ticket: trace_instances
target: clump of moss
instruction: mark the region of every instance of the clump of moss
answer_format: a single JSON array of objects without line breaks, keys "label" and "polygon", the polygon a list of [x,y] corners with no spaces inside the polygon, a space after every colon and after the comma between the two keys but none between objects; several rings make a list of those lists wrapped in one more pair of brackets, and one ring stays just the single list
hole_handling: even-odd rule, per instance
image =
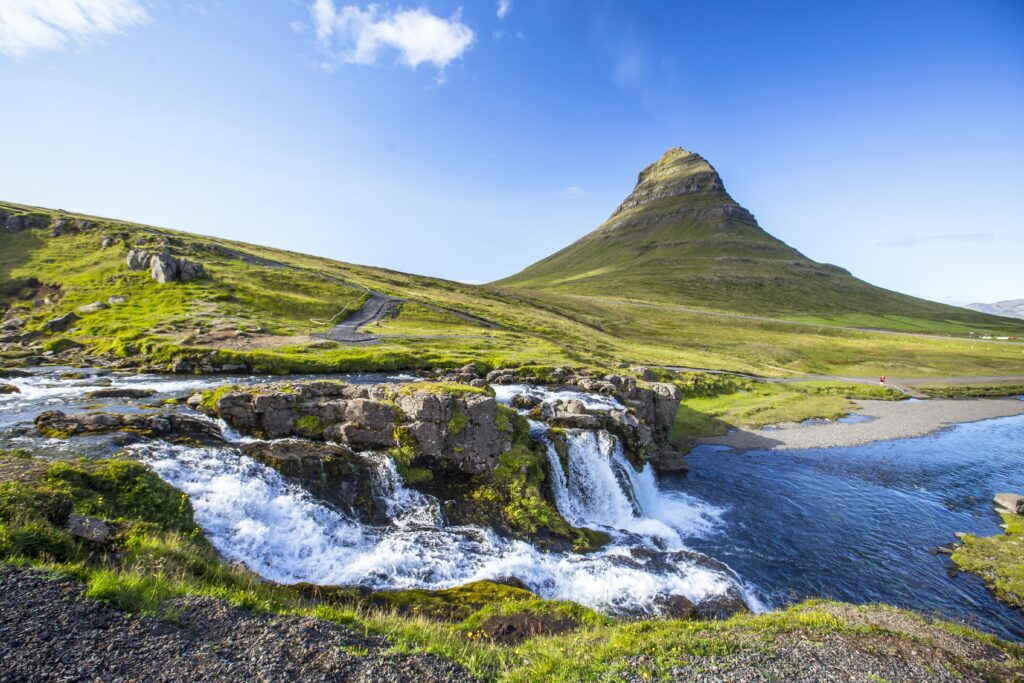
[{"label": "clump of moss", "polygon": [[458,404],[453,404],[452,411],[452,416],[447,425],[446,429],[449,434],[456,435],[464,431],[468,423],[468,418],[464,412],[459,408]]},{"label": "clump of moss", "polygon": [[1005,534],[991,537],[964,536],[952,556],[952,561],[962,569],[979,575],[999,599],[1019,609],[1024,609],[1024,516],[1005,512],[1002,516],[1005,526]]},{"label": "clump of moss", "polygon": [[452,382],[415,382],[403,386],[399,391],[399,395],[410,395],[419,393],[445,394],[457,397],[469,394],[484,395],[493,395],[493,391],[488,387],[486,388],[474,387],[464,384]]},{"label": "clump of moss", "polygon": [[524,588],[487,581],[476,581],[457,587],[442,590],[410,589],[391,591],[379,591],[370,595],[371,604],[393,608],[403,614],[423,616],[433,619],[447,621],[463,621],[479,610],[490,605],[518,603],[537,600],[535,595]]},{"label": "clump of moss", "polygon": [[295,428],[299,431],[301,435],[310,438],[317,438],[322,436],[326,428],[326,424],[318,417],[314,415],[304,415],[295,419],[294,424]]},{"label": "clump of moss", "polygon": [[217,406],[221,398],[227,394],[241,389],[235,385],[225,385],[213,390],[204,390],[201,394],[201,400],[199,404],[200,409],[206,412],[216,412]]}]

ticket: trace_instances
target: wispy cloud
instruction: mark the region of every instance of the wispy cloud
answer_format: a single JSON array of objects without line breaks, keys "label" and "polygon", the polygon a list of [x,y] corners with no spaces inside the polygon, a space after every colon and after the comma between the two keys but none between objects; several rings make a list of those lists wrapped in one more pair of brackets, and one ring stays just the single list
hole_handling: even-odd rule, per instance
[{"label": "wispy cloud", "polygon": [[567,199],[572,201],[577,200],[587,195],[583,188],[576,186],[570,186],[562,189],[562,195]]},{"label": "wispy cloud", "polygon": [[511,9],[511,0],[498,0],[497,7],[497,17],[502,21],[507,16]]},{"label": "wispy cloud", "polygon": [[143,23],[149,19],[147,12],[137,0],[0,0],[0,53],[15,59],[21,59],[36,51],[60,49],[72,44],[87,44],[107,34],[115,33],[126,27]]},{"label": "wispy cloud", "polygon": [[438,71],[438,81],[443,82],[444,69],[452,62],[464,54],[475,39],[474,31],[461,22],[460,10],[447,19],[435,15],[425,9],[391,11],[372,4],[363,9],[357,5],[336,6],[332,0],[316,0],[309,6],[317,41],[335,63],[369,65],[377,63],[382,53],[392,50],[397,52],[398,64],[413,68],[425,63],[432,64]]},{"label": "wispy cloud", "polygon": [[952,242],[973,242],[990,241],[995,239],[995,235],[991,233],[966,233],[962,234],[947,234],[920,236],[906,236],[892,240],[874,243],[876,247],[894,248],[907,247],[912,247],[925,242],[941,241]]}]

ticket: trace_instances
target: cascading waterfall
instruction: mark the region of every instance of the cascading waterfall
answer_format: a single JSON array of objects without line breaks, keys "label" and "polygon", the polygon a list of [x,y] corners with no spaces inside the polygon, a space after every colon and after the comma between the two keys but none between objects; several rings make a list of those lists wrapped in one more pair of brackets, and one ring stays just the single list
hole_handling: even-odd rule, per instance
[{"label": "cascading waterfall", "polygon": [[664,597],[681,594],[697,603],[740,590],[735,577],[724,568],[681,551],[662,550],[635,533],[621,533],[603,550],[586,555],[542,552],[527,543],[503,538],[482,527],[444,525],[436,499],[406,488],[391,460],[383,455],[366,455],[375,463],[377,493],[384,499],[391,524],[366,525],[316,501],[303,489],[287,482],[279,473],[229,448],[205,448],[149,442],[131,446],[137,457],[149,464],[161,477],[189,495],[197,520],[213,545],[227,559],[240,562],[267,579],[283,583],[308,582],[326,585],[362,585],[377,589],[423,588],[438,589],[484,579],[518,578],[543,597],[572,600],[612,612],[628,613],[657,612]]},{"label": "cascading waterfall", "polygon": [[599,528],[614,533],[631,534],[653,542],[660,548],[682,549],[684,536],[708,533],[717,523],[719,511],[680,493],[668,493],[661,490],[649,463],[639,473],[626,459],[618,440],[606,431],[568,430],[566,435],[568,478],[553,442],[548,441],[548,453],[554,497],[560,512],[573,525]]},{"label": "cascading waterfall", "polygon": [[[649,468],[637,473],[626,461],[615,439],[603,432],[572,431],[569,435],[569,477],[552,451],[552,485],[558,507],[572,524],[604,529],[613,540],[598,552],[586,554],[543,552],[525,542],[503,538],[486,528],[446,525],[438,500],[406,487],[392,459],[385,454],[363,453],[371,466],[375,494],[388,520],[381,524],[366,524],[322,503],[272,469],[242,454],[237,446],[256,440],[242,436],[217,419],[207,418],[219,427],[228,444],[216,447],[192,447],[148,439],[127,447],[166,481],[189,495],[198,525],[225,559],[241,563],[268,580],[284,583],[308,582],[325,585],[361,585],[377,589],[446,588],[477,580],[517,577],[542,597],[571,600],[615,613],[657,612],[667,597],[681,594],[696,602],[737,595],[743,590],[734,574],[722,565],[683,548],[683,540],[711,529],[719,511],[694,499],[661,493]],[[223,379],[140,376],[61,380],[50,372],[13,380],[22,393],[0,396],[0,427],[30,422],[42,409],[88,407],[92,402],[85,394],[103,384],[181,394],[217,386]],[[540,387],[497,387],[498,399],[507,401],[513,393],[528,393],[546,402],[576,398],[595,410],[622,408],[614,398],[569,391],[550,392]],[[50,448],[53,440],[14,435],[12,447]],[[150,410],[146,404],[129,400],[110,404],[109,410]],[[94,437],[82,437],[60,448],[89,449]],[[109,453],[109,444],[98,443],[96,455]],[[265,381],[261,378],[238,378],[241,383]],[[537,422],[539,439],[546,427]],[[172,409],[195,414],[182,405]]]}]

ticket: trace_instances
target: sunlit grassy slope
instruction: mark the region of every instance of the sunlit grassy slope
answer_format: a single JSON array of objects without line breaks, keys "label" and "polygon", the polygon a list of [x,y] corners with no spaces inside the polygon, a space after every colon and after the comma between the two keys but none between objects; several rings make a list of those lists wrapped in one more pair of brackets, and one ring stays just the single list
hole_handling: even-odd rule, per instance
[{"label": "sunlit grassy slope", "polygon": [[1020,326],[1007,319],[979,315],[969,310],[919,299],[870,285],[837,266],[815,262],[759,227],[753,215],[731,198],[714,168],[700,156],[675,147],[641,173],[635,189],[605,223],[576,242],[496,284],[587,296],[682,306],[819,323],[918,332],[966,332],[991,329],[1020,330]]},{"label": "sunlit grassy slope", "polygon": [[[13,306],[34,330],[53,317],[118,293],[128,302],[82,316],[73,331],[45,338],[50,346],[66,338],[99,353],[143,357],[155,368],[181,354],[213,349],[227,358],[246,358],[262,371],[333,371],[454,366],[476,360],[493,366],[536,363],[609,367],[621,362],[711,368],[771,375],[811,372],[869,376],[884,373],[903,376],[1000,375],[1024,373],[1024,345],[922,335],[892,334],[772,320],[713,315],[698,311],[658,308],[548,290],[469,285],[175,231],[10,204],[0,204],[0,211],[11,213],[37,212],[48,223],[56,217],[91,220],[93,227],[55,238],[43,227],[14,234],[0,230],[0,306]],[[406,299],[397,316],[367,329],[382,338],[377,345],[348,346],[311,337],[328,327],[312,321],[328,319],[355,299],[357,309],[365,288]],[[153,249],[163,239],[178,254],[203,263],[210,277],[185,284],[157,284],[145,273],[126,270],[126,249],[140,240]],[[993,325],[980,331],[1005,330],[1003,319],[976,314]],[[100,249],[103,234],[123,237],[116,246]],[[52,287],[41,291],[31,279]]]}]

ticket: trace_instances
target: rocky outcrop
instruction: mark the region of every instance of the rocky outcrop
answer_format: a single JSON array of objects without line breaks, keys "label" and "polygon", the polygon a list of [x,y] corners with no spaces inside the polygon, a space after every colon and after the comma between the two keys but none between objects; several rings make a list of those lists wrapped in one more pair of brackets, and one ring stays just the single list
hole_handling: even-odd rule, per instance
[{"label": "rocky outcrop", "polygon": [[133,249],[128,252],[126,259],[127,267],[133,271],[140,271],[149,270],[152,279],[163,284],[174,282],[186,282],[207,277],[203,264],[173,256],[169,251],[163,251],[156,253],[151,253],[141,249]]},{"label": "rocky outcrop", "polygon": [[12,214],[5,217],[3,223],[6,230],[10,232],[20,232],[26,230],[46,227],[50,221],[50,217],[45,214],[37,213],[26,213],[24,214]]},{"label": "rocky outcrop", "polygon": [[998,512],[1012,513],[1020,515],[1024,515],[1024,495],[1013,493],[999,493],[994,496],[994,504]]},{"label": "rocky outcrop", "polygon": [[36,430],[45,435],[58,438],[65,438],[75,435],[110,433],[116,431],[128,431],[147,436],[156,436],[167,439],[177,439],[210,443],[219,443],[223,441],[219,428],[210,421],[196,417],[172,413],[156,414],[118,414],[101,412],[77,414],[66,414],[58,410],[43,412],[35,418]]},{"label": "rocky outcrop", "polygon": [[241,445],[242,452],[260,462],[271,467],[318,498],[365,522],[375,521],[377,511],[373,494],[373,480],[367,460],[339,445],[296,440],[259,441]]},{"label": "rocky outcrop", "polygon": [[491,395],[469,391],[455,395],[413,385],[398,386],[392,385],[355,386],[336,382],[287,383],[224,391],[203,401],[189,400],[223,419],[237,431],[266,438],[299,437],[336,443],[354,450],[411,448],[418,457],[428,459],[445,468],[476,475],[493,468],[499,455],[511,447],[512,425],[498,420],[498,404]]}]

